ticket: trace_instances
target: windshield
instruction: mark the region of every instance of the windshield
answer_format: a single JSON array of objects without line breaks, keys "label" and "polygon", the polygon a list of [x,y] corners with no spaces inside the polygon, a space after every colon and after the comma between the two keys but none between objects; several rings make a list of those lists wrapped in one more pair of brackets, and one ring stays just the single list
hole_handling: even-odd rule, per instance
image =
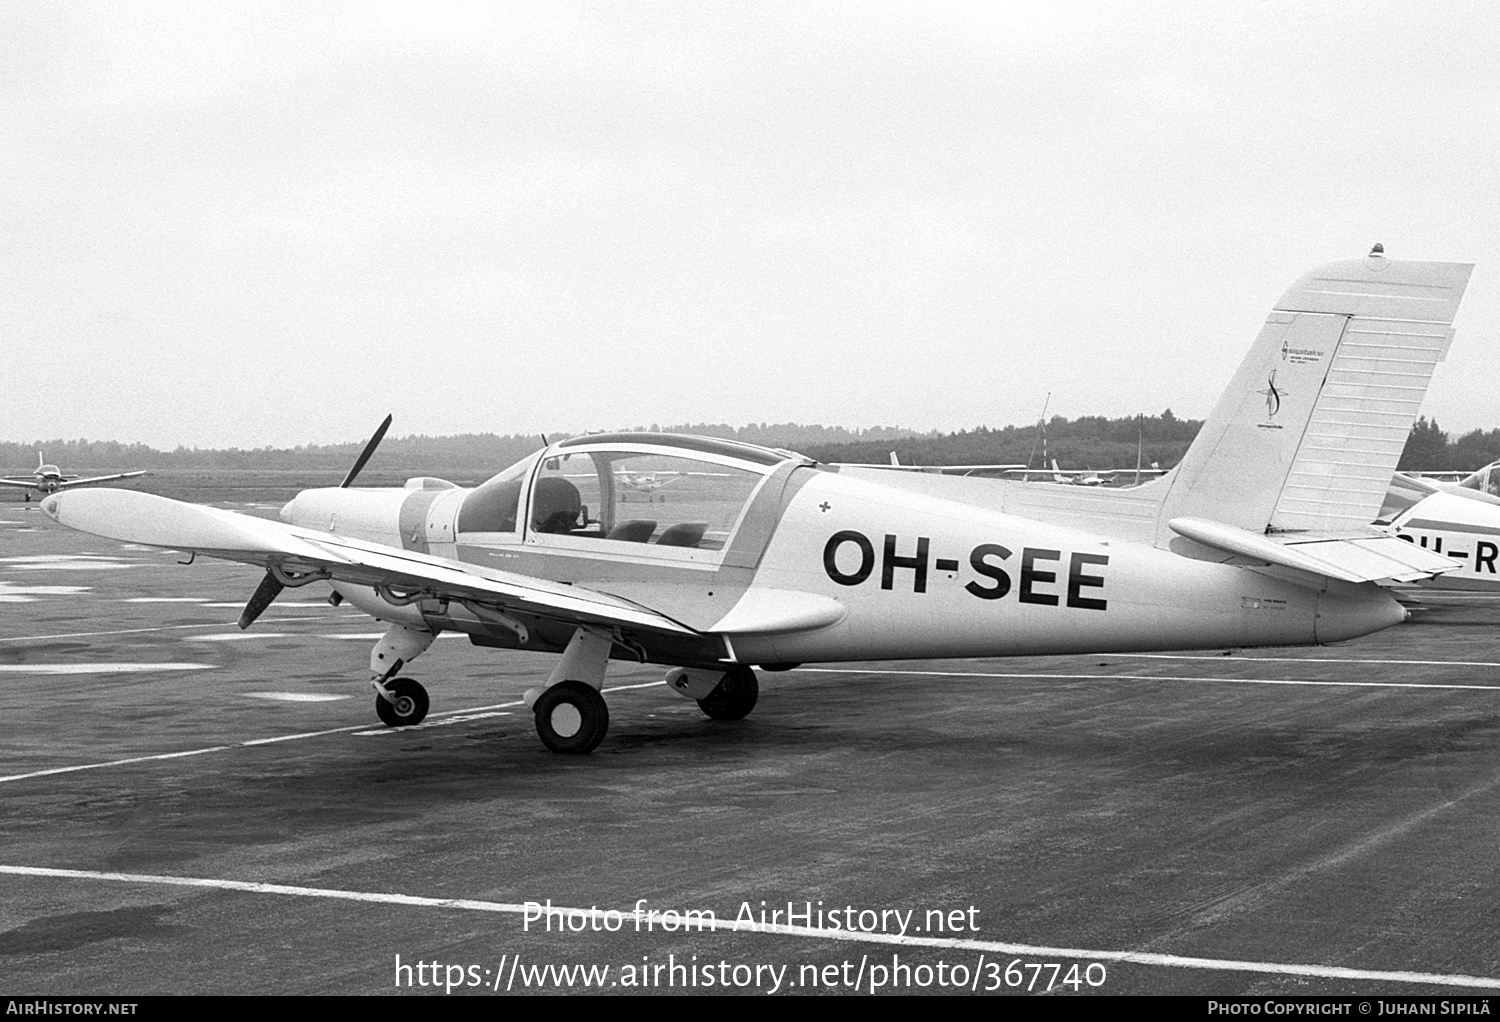
[{"label": "windshield", "polygon": [[537,459],[538,454],[517,463],[481,485],[466,497],[459,511],[457,529],[458,533],[489,532],[513,533],[517,531],[521,489]]},{"label": "windshield", "polygon": [[1484,467],[1467,477],[1458,484],[1462,487],[1490,494],[1490,495],[1500,497],[1500,470],[1500,463],[1495,463]]}]

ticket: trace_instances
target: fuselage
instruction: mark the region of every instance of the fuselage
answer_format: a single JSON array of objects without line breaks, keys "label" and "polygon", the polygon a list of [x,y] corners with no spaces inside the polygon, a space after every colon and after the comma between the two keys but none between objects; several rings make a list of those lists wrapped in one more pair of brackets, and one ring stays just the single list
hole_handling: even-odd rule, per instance
[{"label": "fuselage", "polygon": [[[684,448],[671,438],[622,434],[563,441],[474,489],[428,484],[431,488],[306,491],[281,513],[290,524],[444,557],[470,565],[578,584],[649,607],[705,635],[701,642],[636,636],[648,659],[665,663],[782,663],[1308,644],[1346,640],[1404,620],[1405,611],[1374,584],[1297,584],[1249,569],[1185,557],[1171,551],[840,473],[784,453],[702,440]],[[370,591],[339,585],[344,596],[376,616],[430,630],[457,629],[486,644],[516,646],[515,634],[434,599],[395,608]],[[630,484],[621,480],[622,464],[666,460],[681,482],[670,505],[620,505]],[[531,649],[566,643],[568,631],[536,621]],[[564,476],[572,489],[560,512],[552,508]]]}]

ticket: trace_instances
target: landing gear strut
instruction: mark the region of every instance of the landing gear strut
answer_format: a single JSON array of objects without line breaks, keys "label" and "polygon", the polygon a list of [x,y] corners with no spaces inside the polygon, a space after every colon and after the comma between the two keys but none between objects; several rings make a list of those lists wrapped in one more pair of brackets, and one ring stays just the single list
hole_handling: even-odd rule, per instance
[{"label": "landing gear strut", "polygon": [[585,625],[577,628],[552,673],[544,690],[529,690],[524,699],[534,712],[537,732],[544,745],[555,754],[587,754],[599,745],[608,727],[608,710],[601,691],[613,642],[612,634],[599,628]]}]

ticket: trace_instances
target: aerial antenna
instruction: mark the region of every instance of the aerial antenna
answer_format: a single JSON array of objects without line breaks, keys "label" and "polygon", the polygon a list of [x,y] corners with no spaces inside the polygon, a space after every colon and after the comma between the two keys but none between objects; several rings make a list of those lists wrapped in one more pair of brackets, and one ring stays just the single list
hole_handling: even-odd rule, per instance
[{"label": "aerial antenna", "polygon": [[1139,486],[1141,482],[1142,461],[1143,453],[1143,413],[1138,413],[1138,441],[1137,462],[1135,476],[1135,485]]},{"label": "aerial antenna", "polygon": [[1037,443],[1039,438],[1042,446],[1042,458],[1044,467],[1046,463],[1045,420],[1045,415],[1050,398],[1050,392],[1047,392],[1042,411],[1038,424],[1038,433],[1034,436],[1032,449],[1028,457],[1027,469],[1031,468],[1036,452]]}]

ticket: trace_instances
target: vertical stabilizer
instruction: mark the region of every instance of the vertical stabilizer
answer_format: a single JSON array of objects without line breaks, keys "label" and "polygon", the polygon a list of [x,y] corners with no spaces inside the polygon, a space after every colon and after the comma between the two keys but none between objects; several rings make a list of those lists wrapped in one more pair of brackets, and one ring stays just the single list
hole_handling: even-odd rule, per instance
[{"label": "vertical stabilizer", "polygon": [[1367,525],[1376,518],[1436,363],[1443,359],[1452,336],[1451,324],[1472,270],[1472,264],[1389,261],[1377,252],[1365,259],[1332,263],[1304,275],[1278,301],[1251,350],[1172,477],[1157,518],[1157,543],[1164,546],[1173,535],[1167,524],[1173,518],[1207,519],[1259,534],[1274,531],[1332,531]]}]

